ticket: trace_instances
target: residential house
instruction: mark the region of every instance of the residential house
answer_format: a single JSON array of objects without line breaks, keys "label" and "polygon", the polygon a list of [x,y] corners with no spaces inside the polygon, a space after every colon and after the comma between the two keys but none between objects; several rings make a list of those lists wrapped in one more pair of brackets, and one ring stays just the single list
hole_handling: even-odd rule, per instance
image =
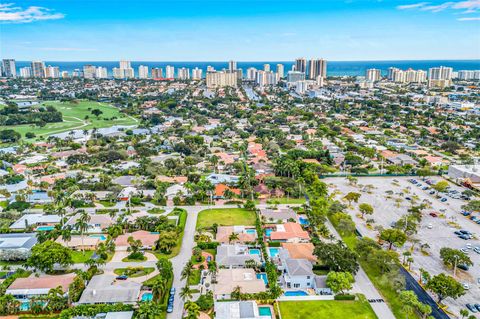
[{"label": "residential house", "polygon": [[31,248],[37,243],[36,233],[10,233],[8,234],[0,234],[0,260],[25,260],[29,257],[31,252]]},{"label": "residential house", "polygon": [[260,214],[263,220],[268,223],[285,223],[289,221],[290,220],[296,220],[297,216],[297,214],[293,210],[289,208],[280,209],[276,209],[262,208],[264,209],[260,209]]},{"label": "residential house", "polygon": [[70,284],[71,284],[76,276],[75,272],[62,275],[41,275],[37,278],[34,274],[27,278],[17,278],[8,288],[5,293],[14,296],[18,300],[23,301],[27,301],[30,299],[35,297],[46,296],[50,290],[60,286],[65,296],[67,296]]},{"label": "residential house", "polygon": [[299,243],[300,242],[309,242],[310,237],[307,231],[303,230],[301,225],[293,222],[286,222],[288,223],[274,225],[274,228],[266,228],[265,232],[267,237],[272,241],[287,242]]},{"label": "residential house", "polygon": [[265,292],[266,290],[265,282],[261,278],[257,278],[257,275],[253,269],[235,268],[229,269],[219,269],[216,279],[217,279],[217,283],[213,285],[214,297],[216,300],[221,299],[231,299],[231,293],[239,286],[242,293],[254,293]]},{"label": "residential house", "polygon": [[[114,223],[113,219],[109,216],[104,214],[90,214],[90,220],[86,223],[88,224],[88,228],[87,233],[102,233],[102,231],[110,226]],[[81,215],[82,214],[78,213],[72,217],[67,221],[66,225],[70,226],[74,229],[76,229],[76,224]]]},{"label": "residential house", "polygon": [[238,235],[238,239],[235,239],[234,242],[239,243],[245,243],[254,242],[258,236],[254,227],[242,226],[218,226],[217,230],[216,239],[217,242],[226,244],[231,242],[230,237],[231,233],[235,233]]},{"label": "residential house", "polygon": [[104,275],[94,275],[83,292],[78,303],[81,304],[101,304],[105,303],[112,304],[118,303],[129,304],[136,304],[140,295],[141,283],[130,281],[117,281],[115,275],[102,274]]},{"label": "residential house", "polygon": [[61,223],[61,217],[58,215],[31,214],[26,213],[21,217],[11,225],[10,224],[10,229],[25,229],[31,227],[35,228],[42,227],[40,230],[46,229],[45,227],[52,227],[57,224]]},{"label": "residential house", "polygon": [[71,236],[70,240],[66,241],[64,240],[62,236],[59,237],[54,241],[66,247],[70,248],[74,250],[95,250],[100,242],[101,242],[101,238],[97,237],[86,236],[82,236],[74,235],[75,236]]},{"label": "residential house", "polygon": [[135,232],[119,235],[115,240],[116,250],[126,250],[130,246],[128,243],[128,238],[131,237],[135,240],[140,240],[142,243],[142,247],[146,249],[150,249],[155,246],[155,244],[159,237],[159,234],[150,232],[148,231],[140,230]]},{"label": "residential house", "polygon": [[231,268],[241,268],[245,267],[246,262],[251,260],[255,261],[258,266],[261,262],[260,253],[261,253],[259,249],[254,249],[250,250],[248,246],[235,244],[236,245],[221,245],[217,247],[216,261],[218,265]]},{"label": "residential house", "polygon": [[226,301],[222,302],[215,302],[214,305],[215,319],[269,319],[272,317],[269,315],[260,315],[259,308],[255,301]]}]

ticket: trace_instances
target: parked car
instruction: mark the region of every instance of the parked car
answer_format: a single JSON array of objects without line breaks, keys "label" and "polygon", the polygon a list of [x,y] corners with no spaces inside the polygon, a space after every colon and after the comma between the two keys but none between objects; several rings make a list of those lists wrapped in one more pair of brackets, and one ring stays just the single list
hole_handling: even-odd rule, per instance
[{"label": "parked car", "polygon": [[118,280],[127,280],[128,278],[128,276],[126,275],[120,275],[115,278]]},{"label": "parked car", "polygon": [[478,303],[474,305],[477,310],[480,311],[480,303],[479,305]]},{"label": "parked car", "polygon": [[460,264],[457,266],[460,270],[461,269],[465,271],[468,271],[469,269],[470,268],[466,265],[464,264]]},{"label": "parked car", "polygon": [[435,194],[435,191],[433,190],[428,193],[432,195]]},{"label": "parked car", "polygon": [[471,304],[467,304],[465,305],[467,309],[473,313],[476,313],[480,310],[477,310],[475,306]]},{"label": "parked car", "polygon": [[470,238],[470,236],[468,235],[462,234],[464,235],[457,236],[460,238],[465,240],[469,240]]},{"label": "parked car", "polygon": [[469,284],[467,283],[462,283],[462,285],[465,290],[469,290],[470,288]]},{"label": "parked car", "polygon": [[435,212],[431,212],[429,215],[432,217],[438,217],[438,214]]},{"label": "parked car", "polygon": [[474,248],[473,251],[479,254],[480,254],[480,246],[478,246]]},{"label": "parked car", "polygon": [[430,188],[428,186],[424,186],[423,188],[422,186],[422,190],[427,190]]},{"label": "parked car", "polygon": [[472,213],[471,212],[465,211],[461,213],[463,216],[468,216]]},{"label": "parked car", "polygon": [[440,201],[442,202],[446,202],[447,200],[447,198],[443,197],[443,199],[442,197]]},{"label": "parked car", "polygon": [[454,234],[458,236],[464,235],[463,234],[463,233],[459,231],[455,231]]},{"label": "parked car", "polygon": [[468,235],[472,235],[472,233],[470,231],[461,229],[462,230],[459,230],[460,233]]}]

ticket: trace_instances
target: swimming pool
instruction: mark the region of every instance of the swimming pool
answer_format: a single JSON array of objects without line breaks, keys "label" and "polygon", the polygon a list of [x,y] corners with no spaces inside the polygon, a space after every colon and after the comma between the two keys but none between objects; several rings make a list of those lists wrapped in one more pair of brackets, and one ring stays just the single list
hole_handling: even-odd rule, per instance
[{"label": "swimming pool", "polygon": [[286,291],[284,294],[284,296],[308,296],[308,293],[304,291],[300,290],[294,290],[296,291],[291,290],[293,291]]},{"label": "swimming pool", "polygon": [[274,230],[270,228],[266,228],[268,229],[265,229],[265,235],[266,237],[270,237],[270,236],[273,231]]},{"label": "swimming pool", "polygon": [[256,230],[254,229],[247,229],[246,228],[245,233],[252,235],[255,235],[256,234]]},{"label": "swimming pool", "polygon": [[153,294],[150,292],[146,292],[142,295],[141,300],[142,301],[152,301],[153,297]]},{"label": "swimming pool", "polygon": [[309,225],[309,223],[308,219],[307,219],[303,217],[299,217],[299,223],[302,225]]},{"label": "swimming pool", "polygon": [[270,247],[268,248],[270,257],[272,258],[276,257],[279,253],[280,249],[278,248]]},{"label": "swimming pool", "polygon": [[260,249],[249,249],[249,254],[252,255],[260,255]]},{"label": "swimming pool", "polygon": [[269,307],[259,307],[259,315],[262,316],[270,316],[268,317],[272,318],[271,308]]},{"label": "swimming pool", "polygon": [[35,229],[38,231],[50,231],[54,229],[54,226],[40,226]]},{"label": "swimming pool", "polygon": [[268,285],[268,278],[266,273],[258,273],[260,274],[256,274],[256,278],[258,279],[262,279],[264,281],[265,285]]},{"label": "swimming pool", "polygon": [[101,234],[100,235],[96,234],[92,235],[91,235],[88,237],[94,238],[98,238],[103,241],[106,240],[106,236]]}]

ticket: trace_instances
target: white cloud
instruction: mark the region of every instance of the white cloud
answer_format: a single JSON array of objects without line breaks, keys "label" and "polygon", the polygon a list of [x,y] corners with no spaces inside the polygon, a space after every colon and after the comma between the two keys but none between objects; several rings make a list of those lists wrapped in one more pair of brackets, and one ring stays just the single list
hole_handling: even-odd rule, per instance
[{"label": "white cloud", "polygon": [[480,0],[465,0],[461,1],[455,1],[457,2],[452,1],[435,4],[432,4],[428,2],[423,2],[411,4],[397,6],[397,9],[402,10],[416,9],[417,10],[435,12],[439,12],[447,10],[465,10],[461,13],[475,13],[480,10]]},{"label": "white cloud", "polygon": [[460,21],[480,21],[480,17],[466,17],[462,18],[458,18],[457,20]]},{"label": "white cloud", "polygon": [[406,5],[401,5],[397,6],[397,9],[401,10],[416,9],[421,8],[430,3],[426,2],[421,2],[419,3],[412,4]]},{"label": "white cloud", "polygon": [[39,50],[48,51],[97,51],[97,49],[93,48],[84,48],[66,47],[42,47],[44,48],[39,48]]},{"label": "white cloud", "polygon": [[18,7],[13,3],[6,3],[4,4],[0,4],[0,22],[7,23],[27,23],[36,21],[49,20],[60,19],[64,18],[64,14],[60,13],[55,13],[50,9],[42,7],[36,6],[30,6],[27,8]]}]

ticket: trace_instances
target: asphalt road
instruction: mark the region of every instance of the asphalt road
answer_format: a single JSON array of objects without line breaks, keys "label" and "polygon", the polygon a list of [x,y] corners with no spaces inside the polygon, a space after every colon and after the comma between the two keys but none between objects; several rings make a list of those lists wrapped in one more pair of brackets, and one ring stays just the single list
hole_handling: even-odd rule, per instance
[{"label": "asphalt road", "polygon": [[424,290],[413,276],[406,270],[402,267],[400,267],[400,272],[404,275],[406,282],[406,289],[414,291],[418,298],[418,300],[422,302],[431,306],[432,310],[431,316],[432,316],[436,319],[451,319],[442,309],[438,307],[436,303],[430,295]]}]

